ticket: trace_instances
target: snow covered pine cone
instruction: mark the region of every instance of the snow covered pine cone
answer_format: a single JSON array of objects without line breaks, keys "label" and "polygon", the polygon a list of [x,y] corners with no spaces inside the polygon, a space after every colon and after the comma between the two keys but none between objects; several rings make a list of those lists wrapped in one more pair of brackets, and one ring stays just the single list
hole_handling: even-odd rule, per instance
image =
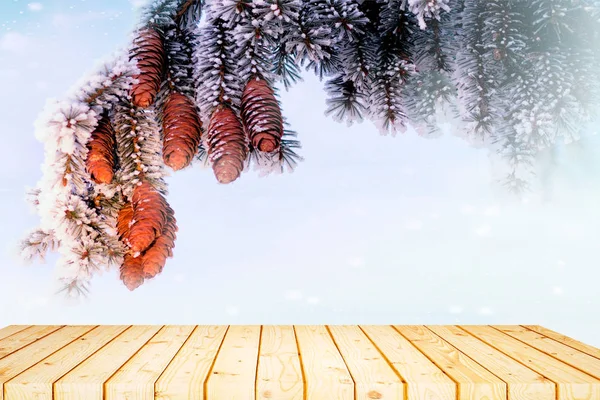
[{"label": "snow covered pine cone", "polygon": [[177,92],[172,92],[169,97],[164,107],[163,116],[163,158],[166,165],[176,171],[184,168],[188,166],[197,152],[201,139],[201,132],[202,125],[193,102],[186,96]]},{"label": "snow covered pine cone", "polygon": [[117,230],[119,238],[127,245],[129,246],[130,224],[133,218],[133,208],[131,202],[127,202],[120,210],[118,214],[117,221]]},{"label": "snow covered pine cone", "polygon": [[[120,269],[120,278],[129,290],[133,290],[142,285],[145,279],[153,278],[161,272],[165,265],[168,258],[173,256],[173,249],[175,245],[177,227],[173,209],[163,200],[166,216],[162,229],[157,236],[155,232],[156,224],[149,223],[146,208],[161,202],[156,202],[156,195],[163,197],[146,182],[136,188],[133,201],[127,203],[121,208],[117,220],[117,229],[120,239],[133,249],[125,256],[124,261]],[[132,246],[132,237],[137,234],[141,235],[146,232],[148,237],[155,236],[149,246],[142,252],[136,252]],[[141,228],[131,229],[140,223],[136,218],[142,218],[143,223]],[[150,234],[147,228],[152,225],[154,233]],[[138,242],[134,239],[134,245]],[[141,206],[147,204],[145,208]]]},{"label": "snow covered pine cone", "polygon": [[144,283],[144,277],[141,257],[134,258],[130,253],[125,255],[123,264],[120,269],[120,278],[128,289],[131,291],[133,291]]},{"label": "snow covered pine cone", "polygon": [[86,162],[86,168],[92,179],[95,183],[102,184],[108,184],[112,182],[114,176],[115,158],[114,150],[115,142],[115,133],[109,119],[105,116],[99,122],[96,128],[92,133],[91,138],[87,145],[88,151]]},{"label": "snow covered pine cone", "polygon": [[131,223],[128,240],[132,252],[135,258],[147,249],[163,231],[163,229],[168,219],[168,205],[165,198],[148,183],[145,181],[134,189],[132,198],[133,214],[133,222]]},{"label": "snow covered pine cone", "polygon": [[[161,234],[147,250],[142,255],[135,257],[130,253],[126,254],[124,261],[120,269],[120,278],[129,290],[134,290],[143,284],[145,280],[152,278],[162,272],[168,258],[173,256],[173,249],[175,246],[177,227],[173,210],[168,206],[168,218]],[[133,212],[130,202],[123,208],[131,210],[131,212],[126,212],[126,217],[122,220],[127,231]],[[122,236],[126,236],[128,232],[124,231]],[[121,235],[121,229],[119,229]]]},{"label": "snow covered pine cone", "polygon": [[130,55],[131,59],[135,59],[140,73],[134,77],[139,81],[131,87],[132,102],[136,107],[146,108],[153,104],[160,89],[166,64],[166,55],[163,40],[160,33],[154,29],[150,28],[144,28],[138,32],[138,36],[134,39],[133,48]]},{"label": "snow covered pine cone", "polygon": [[207,131],[208,155],[215,175],[218,181],[223,184],[227,184],[236,180],[240,175],[244,167],[244,164],[248,154],[248,146],[243,127],[241,122],[233,110],[228,105],[220,105],[212,114]]},{"label": "snow covered pine cone", "polygon": [[[144,280],[142,265],[142,261],[140,257],[134,258],[132,254],[126,253],[123,263],[120,268],[120,278],[129,290],[133,290],[143,284]],[[129,245],[130,225],[133,219],[133,207],[131,202],[127,202],[120,210],[117,219],[117,231],[120,239],[127,245]]]},{"label": "snow covered pine cone", "polygon": [[272,152],[277,150],[280,146],[282,136],[284,130],[282,113],[274,92],[266,80],[259,78],[251,78],[247,83],[244,89],[241,101],[241,116],[248,135],[253,148],[257,149],[262,152]]},{"label": "snow covered pine cone", "polygon": [[167,219],[161,234],[151,246],[146,251],[141,258],[142,260],[142,271],[146,279],[152,278],[161,273],[166,263],[167,259],[173,256],[173,248],[175,247],[176,233],[178,229],[173,209],[167,205]]}]

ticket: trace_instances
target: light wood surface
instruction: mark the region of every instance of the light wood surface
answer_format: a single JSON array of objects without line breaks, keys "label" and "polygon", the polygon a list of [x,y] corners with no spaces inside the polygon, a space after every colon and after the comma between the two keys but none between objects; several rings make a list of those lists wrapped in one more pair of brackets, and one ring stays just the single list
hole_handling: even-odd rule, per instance
[{"label": "light wood surface", "polygon": [[204,400],[204,385],[206,381],[227,330],[227,326],[198,326],[190,336],[189,340],[185,343],[155,384],[156,399],[179,399]]},{"label": "light wood surface", "polygon": [[571,338],[546,328],[540,326],[534,325],[524,325],[524,327],[528,329],[541,334],[554,340],[567,345],[576,349],[582,352],[593,356],[600,359],[600,349],[593,347]]},{"label": "light wood surface", "polygon": [[12,326],[0,329],[0,400],[114,400],[154,399],[169,400],[231,400],[370,400],[374,399],[405,400],[600,400],[600,350],[540,326],[373,326],[369,325],[313,326],[58,326]]},{"label": "light wood surface", "polygon": [[53,383],[66,374],[126,329],[126,326],[100,326],[93,329],[66,346],[49,356],[41,362],[24,371],[5,384],[6,391],[24,399],[47,400],[52,400],[53,392]]},{"label": "light wood surface", "polygon": [[256,398],[261,399],[303,400],[303,378],[297,343],[293,326],[264,326],[262,330],[260,351],[257,372]]},{"label": "light wood surface", "polygon": [[159,330],[161,326],[134,326],[129,328],[99,351],[73,369],[54,384],[54,398],[60,400],[72,400],[76,399],[103,400],[105,395],[104,386],[105,382],[114,374],[150,340]]},{"label": "light wood surface", "polygon": [[296,326],[295,330],[303,368],[307,398],[318,400],[338,399],[343,400],[354,399],[354,382],[343,359],[325,326]]},{"label": "light wood surface", "polygon": [[231,326],[226,334],[219,353],[216,359],[206,385],[206,400],[217,400],[222,399],[223,393],[227,393],[227,398],[231,400],[244,400],[254,398],[255,392],[256,373],[260,339],[261,326]]},{"label": "light wood surface", "polygon": [[407,391],[408,399],[430,399],[451,400],[457,398],[457,384],[422,353],[418,349],[415,345],[401,335],[392,326],[362,326],[363,330],[392,366],[407,384]]},{"label": "light wood surface", "polygon": [[397,331],[411,342],[420,351],[458,385],[457,399],[466,400],[475,398],[480,399],[501,400],[507,398],[506,384],[499,378],[467,356],[461,353],[454,347],[423,326],[396,326]]},{"label": "light wood surface", "polygon": [[555,383],[547,379],[542,375],[527,367],[512,358],[472,336],[457,326],[427,326],[428,329],[453,346],[463,354],[483,366],[507,384],[508,388],[508,396],[510,400],[556,400],[556,395]]},{"label": "light wood surface", "polygon": [[575,368],[512,337],[501,331],[490,326],[462,326],[464,330],[499,350],[556,383],[558,400],[593,400],[600,399],[600,380],[593,377]]},{"label": "light wood surface", "polygon": [[104,385],[105,395],[105,400],[116,400],[129,399],[154,400],[154,384],[193,330],[194,326],[165,326],[116,372]]}]

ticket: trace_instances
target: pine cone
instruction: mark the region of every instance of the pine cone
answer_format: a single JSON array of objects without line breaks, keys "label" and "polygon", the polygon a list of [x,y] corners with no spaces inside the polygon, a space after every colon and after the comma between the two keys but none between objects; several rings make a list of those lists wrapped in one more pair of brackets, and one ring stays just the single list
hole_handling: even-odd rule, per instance
[{"label": "pine cone", "polygon": [[176,92],[172,92],[164,107],[163,118],[163,157],[165,164],[176,171],[184,168],[188,166],[197,152],[201,138],[201,128],[202,126],[193,102],[186,96]]},{"label": "pine cone", "polygon": [[173,256],[172,250],[175,246],[177,227],[173,209],[168,206],[168,218],[161,235],[157,238],[153,245],[149,248],[141,258],[144,277],[148,279],[152,278],[161,273],[167,259],[168,258]]},{"label": "pine cone", "polygon": [[129,244],[135,258],[149,247],[162,232],[168,217],[168,205],[164,197],[147,182],[143,182],[141,185],[136,187],[132,196],[133,216],[133,222],[130,228],[129,237]]},{"label": "pine cone", "polygon": [[273,90],[265,80],[257,78],[251,78],[247,83],[244,89],[241,101],[241,116],[248,135],[253,147],[263,152],[273,152],[279,148],[283,134],[283,119],[280,107]]},{"label": "pine cone", "polygon": [[115,158],[114,152],[115,140],[115,133],[109,119],[104,116],[99,122],[96,128],[93,132],[90,140],[87,145],[88,151],[86,162],[87,170],[94,182],[99,183],[108,184],[112,182],[114,176]]},{"label": "pine cone", "polygon": [[242,124],[238,117],[230,107],[221,104],[214,112],[210,120],[207,132],[207,136],[209,160],[212,164],[213,170],[218,181],[223,184],[227,184],[236,180],[240,175],[244,167],[244,163],[248,154],[248,147]]},{"label": "pine cone", "polygon": [[135,258],[130,254],[126,254],[124,258],[124,262],[120,268],[120,278],[128,289],[132,291],[142,285],[144,281],[144,276],[142,266],[142,261],[141,257]]},{"label": "pine cone", "polygon": [[130,224],[133,219],[133,208],[131,203],[127,202],[120,210],[117,219],[117,230],[119,237],[124,243],[128,244],[129,240],[130,230]]},{"label": "pine cone", "polygon": [[140,81],[132,86],[131,93],[133,104],[138,107],[146,108],[153,104],[160,89],[166,62],[165,50],[163,41],[160,33],[151,28],[146,28],[139,31],[138,35],[134,41],[134,46],[129,57],[136,60],[140,73],[134,77]]}]

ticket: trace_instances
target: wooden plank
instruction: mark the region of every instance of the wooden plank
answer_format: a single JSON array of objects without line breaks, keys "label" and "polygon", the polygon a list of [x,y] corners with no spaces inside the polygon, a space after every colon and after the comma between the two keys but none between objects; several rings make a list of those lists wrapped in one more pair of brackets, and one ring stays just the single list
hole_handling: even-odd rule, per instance
[{"label": "wooden plank", "polygon": [[390,326],[361,326],[362,329],[383,355],[407,385],[406,392],[409,400],[424,400],[434,398],[441,400],[455,400],[457,396],[457,385],[407,340]]},{"label": "wooden plank", "polygon": [[355,399],[454,400],[600,400],[600,350],[539,326],[499,326],[198,326],[10,326],[0,330],[0,400],[22,399],[41,400],[62,399],[75,400],[149,399],[170,400],[182,399],[305,400]]},{"label": "wooden plank", "polygon": [[579,351],[573,348],[520,326],[493,326],[497,329],[559,360],[600,380],[600,359],[591,356],[585,353]]},{"label": "wooden plank", "polygon": [[600,398],[600,381],[531,347],[489,326],[461,326],[462,329],[499,350],[514,359],[543,375],[557,384],[557,400],[591,400]]},{"label": "wooden plank", "polygon": [[329,326],[329,330],[333,339],[347,366],[355,384],[355,398],[360,400],[379,399],[394,399],[399,400],[404,399],[404,385],[402,381],[364,333],[358,326]]},{"label": "wooden plank", "polygon": [[458,384],[458,400],[486,399],[491,400],[507,400],[507,388],[504,382],[467,356],[463,354],[454,347],[427,329],[423,326],[394,326],[394,328],[408,340],[453,380]]},{"label": "wooden plank", "polygon": [[155,385],[155,396],[157,400],[174,400],[179,399],[204,400],[204,385],[227,330],[227,326],[198,326],[192,333],[186,342],[157,381]]},{"label": "wooden plank", "polygon": [[556,387],[554,383],[537,373],[461,329],[455,326],[425,326],[431,331],[449,343],[461,352],[483,366],[492,373],[508,384],[508,399],[513,400],[556,400]]},{"label": "wooden plank", "polygon": [[54,385],[54,394],[55,400],[103,400],[103,384],[146,343],[158,332],[161,326],[132,326],[97,352],[84,361],[60,379]]},{"label": "wooden plank", "polygon": [[332,399],[343,400],[354,399],[354,383],[341,355],[335,345],[325,326],[294,326],[305,383],[305,395],[307,400],[328,400]]},{"label": "wooden plank", "polygon": [[126,326],[101,326],[93,329],[69,344],[15,377],[6,383],[4,389],[6,398],[41,400],[53,400],[53,383],[126,329]]},{"label": "wooden plank", "polygon": [[110,378],[105,384],[105,400],[135,399],[140,400],[154,400],[154,384],[190,335],[195,326],[165,326],[149,341]]},{"label": "wooden plank", "polygon": [[569,346],[590,355],[600,359],[600,349],[586,344],[554,331],[540,326],[534,325],[522,325],[526,328],[550,338]]},{"label": "wooden plank", "polygon": [[24,330],[28,328],[30,328],[30,326],[26,325],[13,325],[0,329],[0,340],[1,340],[16,333]]},{"label": "wooden plank", "polygon": [[225,398],[229,400],[246,400],[255,399],[255,384],[261,326],[230,326],[226,334],[206,384],[206,400],[220,400]]},{"label": "wooden plank", "polygon": [[7,356],[0,360],[0,400],[4,400],[4,384],[19,374],[80,337],[94,328],[94,326],[67,326],[58,329],[29,345]]},{"label": "wooden plank", "polygon": [[256,399],[299,400],[303,400],[303,379],[296,339],[293,326],[263,326],[261,334],[261,345],[259,351],[259,358],[256,385]]},{"label": "wooden plank", "polygon": [[62,326],[59,325],[55,326],[32,326],[0,340],[0,359],[1,359],[34,342],[60,329]]}]

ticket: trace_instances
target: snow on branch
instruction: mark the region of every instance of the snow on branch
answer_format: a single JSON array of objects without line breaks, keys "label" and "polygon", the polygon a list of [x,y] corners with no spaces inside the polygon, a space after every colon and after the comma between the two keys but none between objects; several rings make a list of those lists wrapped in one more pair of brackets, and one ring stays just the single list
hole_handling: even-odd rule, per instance
[{"label": "snow on branch", "polygon": [[[177,229],[173,210],[165,207],[146,213],[143,206],[154,197],[167,195],[167,169],[186,169],[194,158],[212,169],[218,182],[232,185],[252,163],[262,175],[293,170],[301,160],[297,135],[288,128],[277,93],[301,81],[304,70],[313,72],[325,83],[327,115],[349,124],[370,119],[384,134],[402,132],[411,124],[423,137],[438,137],[443,123],[454,121],[455,133],[477,146],[483,146],[504,162],[505,175],[500,181],[511,191],[529,190],[535,178],[536,157],[547,148],[579,140],[585,127],[597,121],[600,100],[599,1],[512,0],[154,0],[144,9],[129,49],[81,81],[62,101],[51,101],[36,124],[36,137],[45,144],[44,176],[28,197],[42,221],[21,244],[25,259],[43,258],[49,251],[59,251],[58,277],[67,293],[86,293],[91,276],[107,267],[119,266],[123,282],[130,290],[161,272],[166,259],[171,256]],[[143,251],[131,252],[131,229],[149,239]],[[123,214],[132,217],[123,224]]]}]

